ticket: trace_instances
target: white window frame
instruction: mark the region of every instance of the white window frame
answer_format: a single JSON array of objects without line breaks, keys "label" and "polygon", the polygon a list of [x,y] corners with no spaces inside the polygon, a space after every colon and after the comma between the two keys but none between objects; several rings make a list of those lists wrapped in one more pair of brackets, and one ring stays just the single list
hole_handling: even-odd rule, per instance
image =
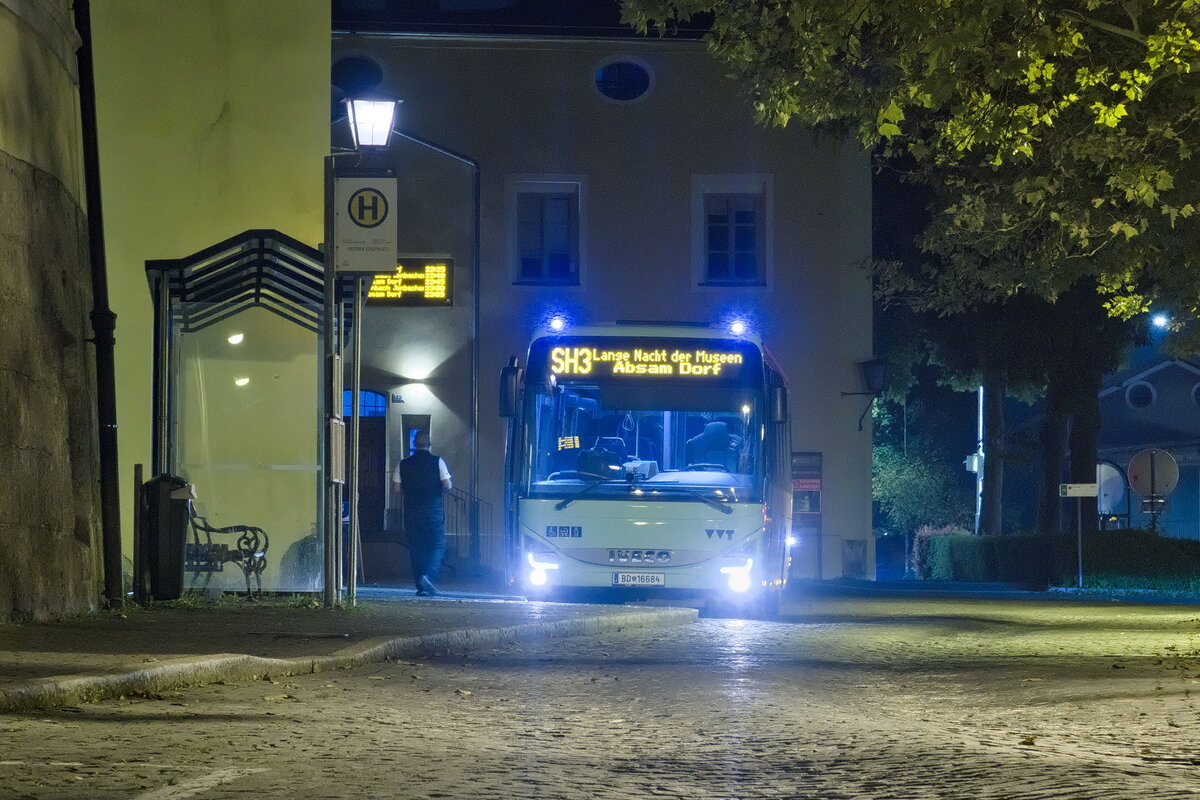
[{"label": "white window frame", "polygon": [[[1144,380],[1138,380],[1132,382],[1125,387],[1124,396],[1125,403],[1128,408],[1134,411],[1146,411],[1154,407],[1157,401],[1157,391],[1154,385]],[[1131,402],[1130,397],[1132,390],[1138,386],[1146,386],[1150,391],[1150,402],[1145,406],[1138,406]]]},{"label": "white window frame", "polygon": [[[582,287],[585,281],[587,262],[586,246],[587,238],[587,186],[586,175],[533,175],[523,174],[507,176],[505,180],[505,225],[510,277],[510,283],[519,286],[538,287],[577,288]],[[525,280],[522,276],[520,261],[519,196],[528,193],[543,194],[567,194],[574,193],[577,199],[577,212],[578,228],[576,232],[578,250],[577,283],[557,283]]]},{"label": "white window frame", "polygon": [[[773,255],[774,229],[773,175],[762,173],[746,174],[707,174],[693,175],[691,185],[691,202],[692,268],[694,285],[704,289],[766,289],[772,284],[774,260]],[[761,235],[763,244],[759,266],[759,281],[755,283],[708,283],[707,278],[707,222],[705,212],[705,197],[712,194],[756,194],[762,197],[763,217]]]}]

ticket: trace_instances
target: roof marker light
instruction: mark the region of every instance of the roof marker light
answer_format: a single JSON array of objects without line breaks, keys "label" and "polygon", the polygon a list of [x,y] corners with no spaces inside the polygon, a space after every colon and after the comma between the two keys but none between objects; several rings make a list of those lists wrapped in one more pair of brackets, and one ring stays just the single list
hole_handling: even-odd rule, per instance
[{"label": "roof marker light", "polygon": [[549,322],[550,329],[557,332],[564,330],[566,326],[566,321],[564,317],[560,316],[554,316]]},{"label": "roof marker light", "polygon": [[739,336],[745,334],[749,328],[747,324],[744,320],[738,319],[730,323],[729,329],[732,334]]}]

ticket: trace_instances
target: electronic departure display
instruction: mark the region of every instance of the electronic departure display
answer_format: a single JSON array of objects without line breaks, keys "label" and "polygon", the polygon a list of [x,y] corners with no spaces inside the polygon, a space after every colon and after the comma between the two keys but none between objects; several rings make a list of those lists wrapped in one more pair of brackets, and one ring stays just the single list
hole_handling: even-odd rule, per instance
[{"label": "electronic departure display", "polygon": [[656,339],[644,337],[557,337],[539,340],[531,353],[531,367],[541,360],[547,373],[558,381],[631,379],[734,383],[761,375],[760,358],[756,347],[748,342],[714,339]]},{"label": "electronic departure display", "polygon": [[443,259],[400,258],[394,272],[377,274],[372,277],[365,301],[368,305],[385,306],[452,306],[452,281],[453,259]]}]

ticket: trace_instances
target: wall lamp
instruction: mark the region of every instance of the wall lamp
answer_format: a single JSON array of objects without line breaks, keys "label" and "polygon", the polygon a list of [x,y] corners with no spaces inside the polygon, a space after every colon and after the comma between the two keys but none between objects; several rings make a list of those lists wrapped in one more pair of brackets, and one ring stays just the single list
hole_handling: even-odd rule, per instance
[{"label": "wall lamp", "polygon": [[855,392],[841,392],[841,396],[869,396],[870,398],[858,421],[858,430],[862,432],[865,415],[871,408],[876,397],[887,391],[891,378],[893,364],[885,359],[875,358],[857,364],[865,391]]}]

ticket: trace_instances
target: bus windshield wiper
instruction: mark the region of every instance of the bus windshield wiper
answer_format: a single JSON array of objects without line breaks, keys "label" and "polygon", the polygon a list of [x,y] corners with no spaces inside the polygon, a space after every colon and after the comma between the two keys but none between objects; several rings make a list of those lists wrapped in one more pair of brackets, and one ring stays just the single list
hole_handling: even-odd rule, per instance
[{"label": "bus windshield wiper", "polygon": [[681,490],[715,508],[726,515],[731,514],[732,510],[726,502],[719,501],[687,487],[677,485],[675,487]]},{"label": "bus windshield wiper", "polygon": [[611,482],[616,479],[599,478],[596,482],[592,483],[556,504],[554,505],[555,510],[561,510],[596,487]]}]

